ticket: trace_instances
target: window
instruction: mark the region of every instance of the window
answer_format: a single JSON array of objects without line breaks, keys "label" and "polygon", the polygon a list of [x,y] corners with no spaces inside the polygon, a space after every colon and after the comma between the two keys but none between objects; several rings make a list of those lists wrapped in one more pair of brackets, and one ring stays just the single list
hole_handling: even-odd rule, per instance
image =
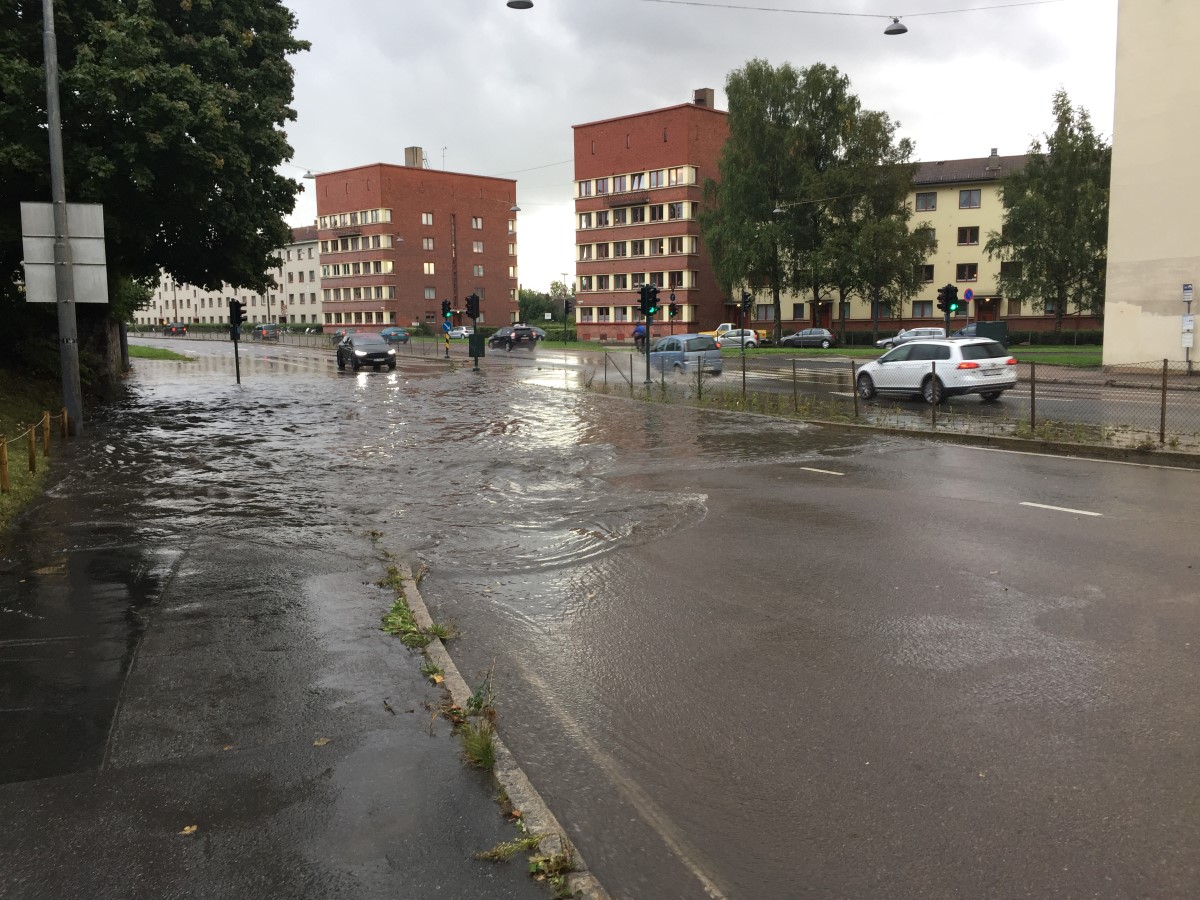
[{"label": "window", "polygon": [[579,229],[588,229],[592,227],[592,214],[590,212],[579,214]]},{"label": "window", "polygon": [[597,195],[603,195],[609,193],[609,180],[606,178],[597,178],[595,182],[596,191]]},{"label": "window", "polygon": [[1000,269],[1000,277],[1002,280],[1009,279],[1020,279],[1022,272],[1022,263],[1018,261],[1010,261],[1006,262],[1001,262]]},{"label": "window", "polygon": [[662,288],[665,286],[664,279],[665,272],[653,272],[650,276],[650,282],[654,287]]},{"label": "window", "polygon": [[644,273],[633,273],[631,276],[631,287],[635,289],[646,283],[646,278]]},{"label": "window", "polygon": [[646,211],[645,207],[635,207],[630,209],[630,221],[635,224],[640,223],[644,223],[646,220]]},{"label": "window", "polygon": [[664,238],[649,239],[650,255],[662,255],[664,252]]},{"label": "window", "polygon": [[614,242],[612,246],[612,253],[613,257],[623,258],[627,256],[627,243],[623,241],[618,242]]},{"label": "window", "polygon": [[603,274],[596,277],[596,291],[605,291],[609,290],[610,275]]},{"label": "window", "polygon": [[918,192],[916,195],[916,211],[921,212],[932,211],[936,211],[937,205],[937,193],[932,191],[930,192]]},{"label": "window", "polygon": [[599,243],[595,245],[597,259],[607,259],[609,256],[609,243]]},{"label": "window", "polygon": [[650,188],[658,188],[664,186],[664,174],[663,170],[654,170],[649,172],[649,184]]},{"label": "window", "polygon": [[1050,299],[1046,299],[1044,302],[1043,314],[1047,316],[1053,316],[1057,313],[1058,304],[1056,300]]},{"label": "window", "polygon": [[682,288],[683,284],[683,271],[673,271],[669,273],[668,285],[672,289]]},{"label": "window", "polygon": [[632,256],[642,256],[646,255],[645,240],[635,240],[630,242],[630,251]]},{"label": "window", "polygon": [[684,251],[684,237],[673,237],[669,239],[669,248],[668,252],[672,254],[682,254]]},{"label": "window", "polygon": [[592,182],[589,180],[578,182],[578,197],[587,197],[592,195]]},{"label": "window", "polygon": [[596,211],[596,223],[597,227],[606,227],[610,225],[610,213],[606,210]]},{"label": "window", "polygon": [[912,316],[915,318],[930,318],[933,314],[933,305],[932,301],[914,301],[912,308]]},{"label": "window", "polygon": [[1022,301],[1014,299],[1009,299],[1007,303],[1007,316],[1018,316],[1022,315]]},{"label": "window", "polygon": [[578,245],[579,256],[579,260],[584,261],[590,260],[592,257],[592,245],[588,244]]},{"label": "window", "polygon": [[579,291],[592,291],[592,276],[580,276],[579,281]]},{"label": "window", "polygon": [[431,261],[423,263],[423,273],[427,275],[431,275],[435,274],[435,263]]},{"label": "window", "polygon": [[515,243],[508,243],[508,255],[512,256],[516,254],[516,247]]},{"label": "window", "polygon": [[977,281],[978,275],[978,263],[963,263],[956,266],[956,280],[961,282],[966,281],[972,282]]},{"label": "window", "polygon": [[473,265],[473,276],[480,277],[484,275],[484,266],[480,264]]},{"label": "window", "polygon": [[472,229],[479,230],[483,228],[483,219],[480,217],[471,217],[471,225]]},{"label": "window", "polygon": [[643,190],[645,187],[645,173],[635,173],[630,176],[630,189],[635,191],[638,190]]},{"label": "window", "polygon": [[917,270],[920,280],[924,283],[931,283],[934,279],[934,265],[930,264],[926,264],[917,266]]},{"label": "window", "polygon": [[287,283],[293,283],[294,279],[294,273],[290,271],[287,274]]},{"label": "window", "polygon": [[426,212],[421,214],[421,224],[425,226],[431,226],[434,224],[433,219],[433,212]]},{"label": "window", "polygon": [[613,276],[613,290],[628,290],[628,275],[624,274],[617,274]]},{"label": "window", "polygon": [[424,300],[436,300],[436,288],[434,287],[428,286],[424,288]]},{"label": "window", "polygon": [[958,228],[958,245],[962,246],[967,245],[978,245],[979,241],[979,229],[976,225],[975,227],[962,227]]},{"label": "window", "polygon": [[684,218],[684,202],[675,202],[668,205],[668,217],[671,219],[680,219]]},{"label": "window", "polygon": [[805,319],[805,303],[793,303],[792,315],[792,319],[798,321]]},{"label": "window", "polygon": [[959,209],[980,208],[981,204],[981,190],[977,189],[971,190],[960,190]]},{"label": "window", "polygon": [[515,279],[517,276],[517,271],[515,266],[508,266],[508,277],[511,279]]},{"label": "window", "polygon": [[613,184],[613,193],[621,193],[627,191],[627,179],[625,175],[620,175],[618,176],[614,176],[612,180]]},{"label": "window", "polygon": [[423,250],[428,251],[432,251],[435,249],[434,238],[430,237],[426,237],[422,239],[422,246]]},{"label": "window", "polygon": [[685,167],[675,167],[667,170],[668,180],[668,184],[673,186],[688,183],[685,179]]},{"label": "window", "polygon": [[617,208],[612,211],[612,221],[614,225],[622,225],[627,224],[628,209],[624,208]]},{"label": "window", "polygon": [[474,253],[484,253],[484,243],[481,241],[474,241],[472,244],[472,249]]},{"label": "window", "polygon": [[650,206],[650,221],[663,221],[664,217],[664,207],[660,204]]}]

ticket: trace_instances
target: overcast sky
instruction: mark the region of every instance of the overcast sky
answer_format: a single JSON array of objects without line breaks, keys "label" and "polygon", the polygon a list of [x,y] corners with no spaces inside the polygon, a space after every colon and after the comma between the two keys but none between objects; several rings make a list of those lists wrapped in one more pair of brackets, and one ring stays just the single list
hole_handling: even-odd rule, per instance
[{"label": "overcast sky", "polygon": [[[405,146],[423,146],[430,168],[518,179],[520,285],[545,291],[552,280],[574,272],[572,125],[687,102],[695,88],[712,87],[723,110],[726,74],[755,57],[803,68],[819,61],[841,69],[866,108],[885,110],[915,143],[919,160],[933,160],[1023,153],[1033,138],[1051,129],[1051,96],[1060,87],[1089,111],[1100,134],[1112,135],[1117,0],[1060,0],[1039,5],[986,9],[1012,0],[535,0],[532,10],[509,10],[504,0],[285,0],[299,18],[298,36],[312,42],[311,51],[294,56],[297,121],[288,127],[296,167],[283,167],[289,176],[379,162],[403,164]],[[317,212],[310,191],[301,196],[291,224],[311,224]],[[892,16],[900,16],[910,32],[897,37],[882,34]],[[822,15],[755,10],[750,7],[864,14]],[[967,7],[969,12],[927,15]]]}]

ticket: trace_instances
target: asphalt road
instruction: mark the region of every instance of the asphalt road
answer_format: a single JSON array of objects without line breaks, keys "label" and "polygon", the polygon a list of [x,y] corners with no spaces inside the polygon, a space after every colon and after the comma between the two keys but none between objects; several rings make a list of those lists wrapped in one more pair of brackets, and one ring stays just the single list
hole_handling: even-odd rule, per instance
[{"label": "asphalt road", "polygon": [[[491,670],[504,737],[609,890],[617,897],[1010,896],[1188,897],[1200,890],[1200,817],[1196,813],[1200,727],[1196,682],[1200,611],[1193,538],[1200,473],[980,450],[902,438],[847,437],[791,422],[598,396],[578,391],[589,370],[489,357],[481,373],[424,361],[401,373],[336,373],[330,352],[258,347],[244,361],[243,408],[264,410],[240,420],[245,452],[275,478],[287,467],[302,473],[315,546],[325,539],[316,519],[368,523],[395,552],[430,569],[421,589],[437,618],[457,622],[464,635],[450,649],[468,680]],[[176,411],[185,396],[202,419],[217,417],[232,374],[226,345],[209,345],[199,363],[138,366],[174,379],[148,396]]]}]

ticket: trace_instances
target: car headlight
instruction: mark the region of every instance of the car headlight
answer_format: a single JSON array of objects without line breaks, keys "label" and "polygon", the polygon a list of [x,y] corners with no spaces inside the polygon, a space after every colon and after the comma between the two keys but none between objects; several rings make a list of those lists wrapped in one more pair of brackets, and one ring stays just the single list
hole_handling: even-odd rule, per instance
[{"label": "car headlight", "polygon": [[359,357],[364,357],[367,355],[366,351],[357,350],[353,352],[355,353],[354,354]]},{"label": "car headlight", "polygon": [[389,355],[395,355],[397,351],[393,348],[389,348],[387,352],[388,352]]}]

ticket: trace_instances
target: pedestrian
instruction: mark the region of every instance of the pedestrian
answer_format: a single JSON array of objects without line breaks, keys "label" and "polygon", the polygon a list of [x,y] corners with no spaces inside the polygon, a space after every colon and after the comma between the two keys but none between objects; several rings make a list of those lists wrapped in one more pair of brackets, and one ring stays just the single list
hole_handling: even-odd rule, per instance
[{"label": "pedestrian", "polygon": [[644,349],[646,338],[646,329],[643,323],[638,323],[635,327],[632,334],[635,344],[635,349],[640,352]]}]

